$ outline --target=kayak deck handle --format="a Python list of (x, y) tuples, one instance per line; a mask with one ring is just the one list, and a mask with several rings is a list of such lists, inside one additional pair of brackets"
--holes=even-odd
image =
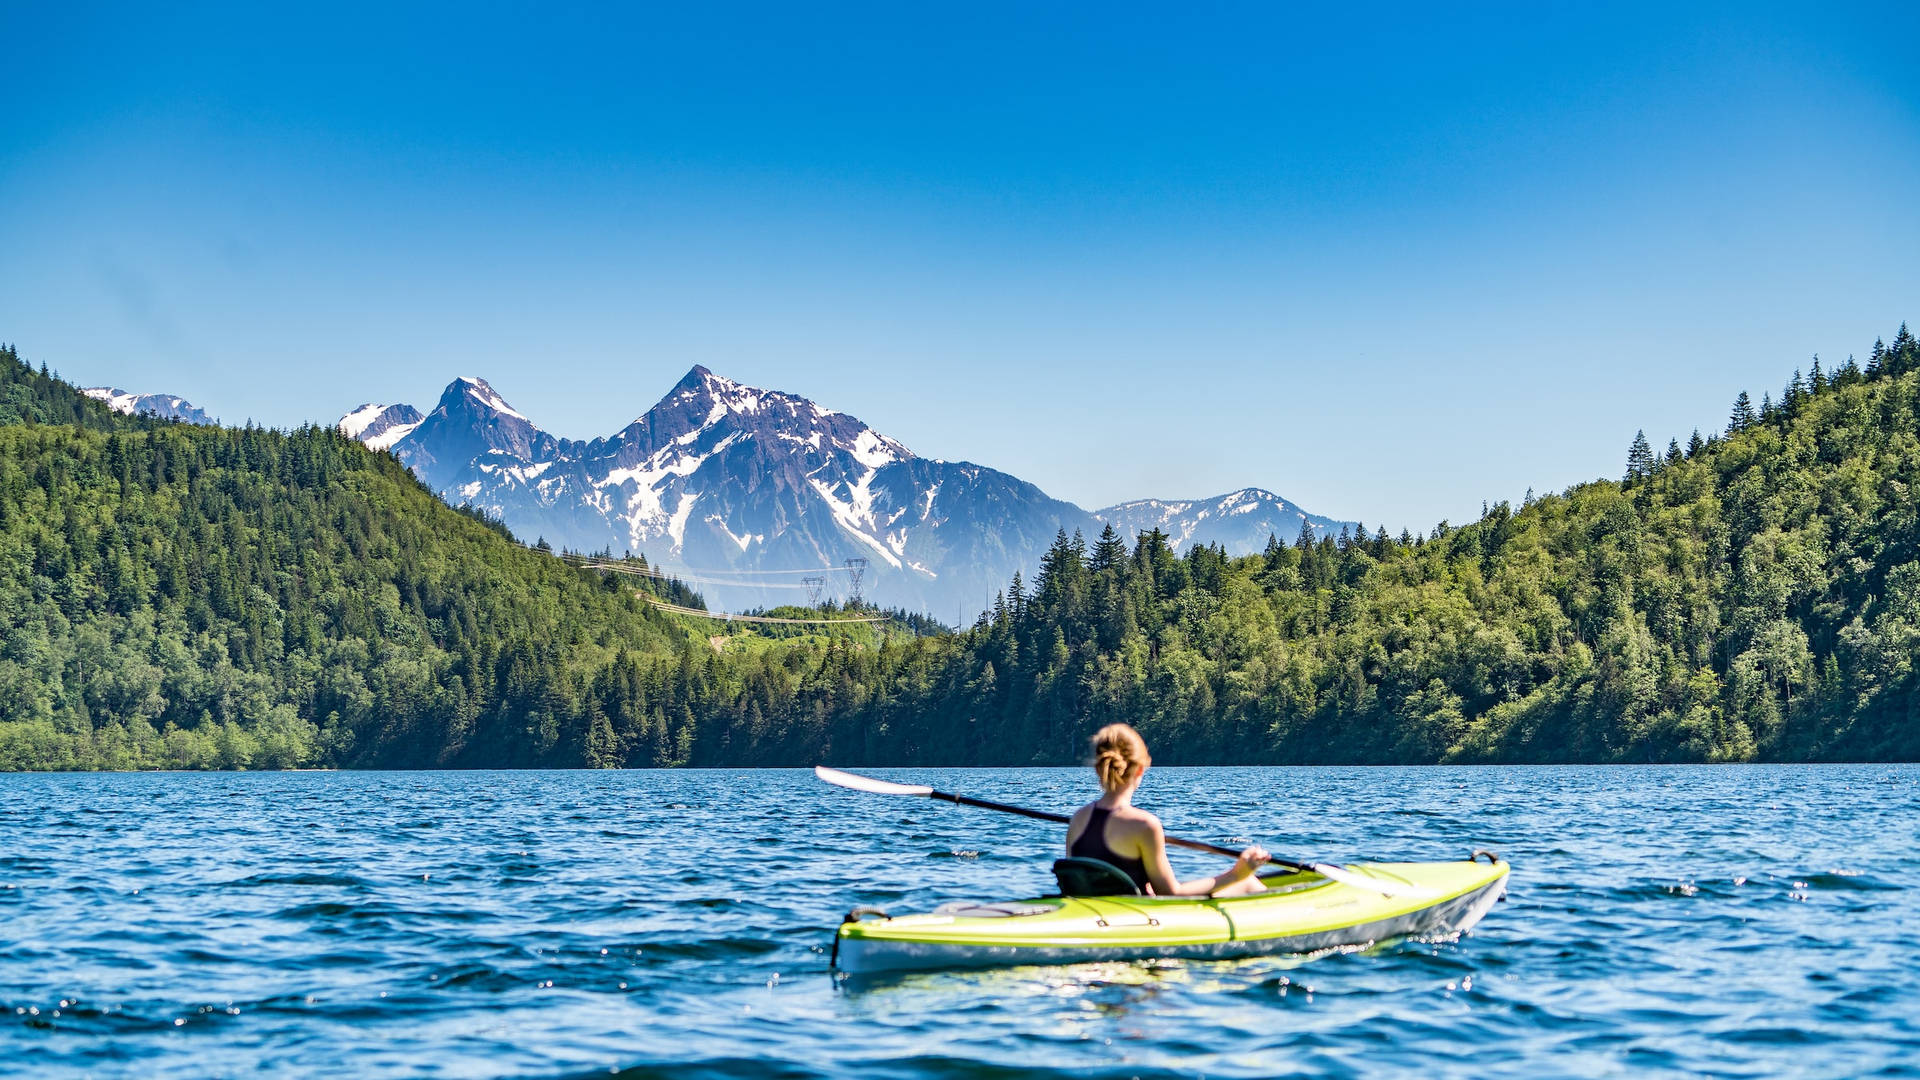
[(1489, 865), (1497, 864), (1499, 860), (1497, 855), (1491, 851), (1483, 850), (1475, 850), (1469, 858), (1470, 862), (1477, 861), (1481, 856), (1485, 856)]
[[(856, 923), (867, 917), (874, 917), (884, 919), (892, 918), (884, 910), (876, 907), (858, 906), (849, 911), (843, 918), (842, 925)], [(835, 933), (830, 956), (830, 968), (837, 968), (837, 959), (840, 946), (840, 933)]]

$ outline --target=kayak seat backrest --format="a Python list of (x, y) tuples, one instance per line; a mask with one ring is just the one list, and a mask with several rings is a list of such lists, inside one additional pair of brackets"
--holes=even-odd
[(1056, 860), (1052, 867), (1061, 895), (1086, 897), (1140, 895), (1140, 890), (1127, 874), (1114, 865), (1103, 860), (1083, 857), (1067, 857)]

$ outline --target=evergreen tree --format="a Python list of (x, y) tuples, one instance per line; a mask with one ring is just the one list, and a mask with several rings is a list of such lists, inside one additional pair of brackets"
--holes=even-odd
[(1126, 547), (1110, 521), (1104, 527), (1093, 548), (1088, 567), (1091, 572), (1098, 574), (1112, 572), (1124, 564), (1126, 557)]
[(1665, 465), (1672, 465), (1678, 464), (1684, 460), (1684, 455), (1676, 437), (1671, 439), (1665, 454)]
[(1889, 374), (1903, 374), (1920, 368), (1920, 344), (1909, 331), (1906, 323), (1902, 321), (1893, 343), (1889, 348), (1884, 366)]
[(1705, 449), (1706, 444), (1698, 428), (1694, 428), (1686, 450), (1687, 457), (1691, 458)]
[(1652, 473), (1654, 461), (1652, 448), (1645, 435), (1644, 430), (1640, 430), (1630, 445), (1625, 476), (1625, 481), (1630, 483), (1647, 478)]
[(1278, 540), (1276, 535), (1270, 532), (1262, 556), (1269, 570), (1276, 568), (1284, 562), (1286, 549)]
[(1732, 409), (1727, 430), (1727, 434), (1736, 434), (1746, 430), (1754, 425), (1758, 419), (1748, 393), (1743, 390), (1738, 394)]

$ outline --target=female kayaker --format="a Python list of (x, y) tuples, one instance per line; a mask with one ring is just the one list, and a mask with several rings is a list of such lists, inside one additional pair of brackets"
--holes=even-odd
[(1131, 801), (1151, 762), (1143, 738), (1128, 724), (1116, 723), (1102, 728), (1093, 738), (1094, 768), (1104, 791), (1102, 797), (1077, 811), (1069, 825), (1067, 848), (1069, 856), (1103, 860), (1126, 873), (1143, 892), (1156, 895), (1236, 895), (1265, 890), (1254, 874), (1255, 868), (1268, 860), (1269, 854), (1257, 845), (1246, 848), (1229, 871), (1214, 877), (1180, 881), (1174, 875), (1167, 858), (1162, 824), (1154, 815), (1133, 807)]

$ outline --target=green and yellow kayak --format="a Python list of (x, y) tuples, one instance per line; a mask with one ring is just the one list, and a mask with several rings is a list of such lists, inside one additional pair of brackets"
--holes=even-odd
[[(850, 973), (1161, 958), (1210, 959), (1316, 951), (1409, 936), (1428, 937), (1459, 933), (1472, 928), (1505, 893), (1510, 869), (1506, 862), (1490, 856), (1484, 861), (1355, 864), (1347, 868), (1360, 882), (1343, 884), (1311, 872), (1263, 876), (1266, 892), (1236, 897), (1046, 897), (1009, 903), (948, 905), (928, 914), (888, 917), (859, 909), (840, 926), (834, 948), (835, 966)], [(1391, 893), (1366, 888), (1367, 880), (1378, 881)]]

